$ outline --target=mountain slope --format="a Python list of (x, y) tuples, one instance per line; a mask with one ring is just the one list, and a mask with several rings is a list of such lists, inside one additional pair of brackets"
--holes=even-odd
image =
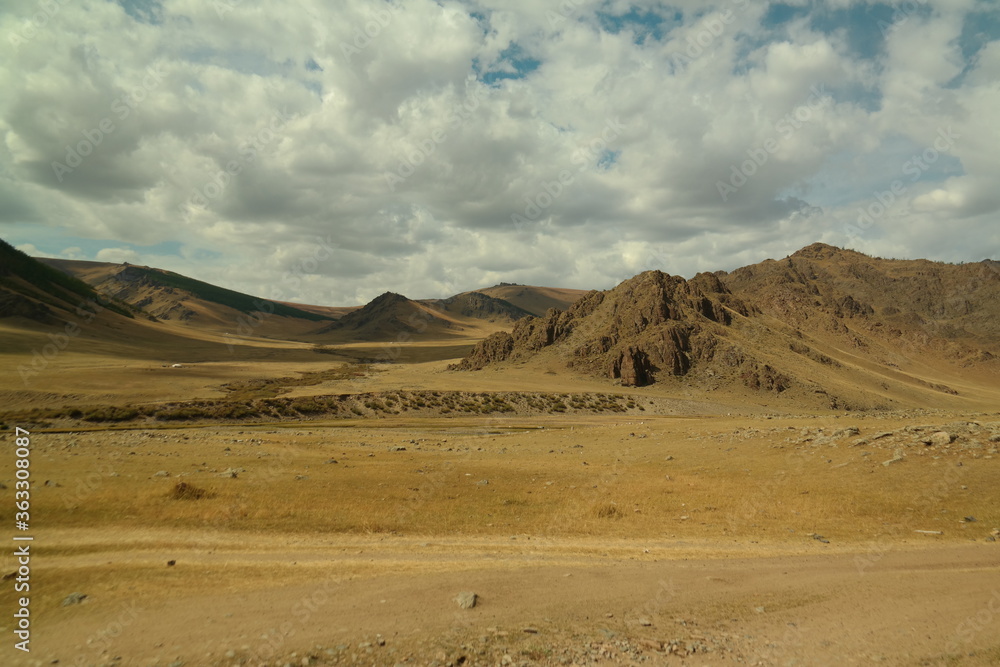
[(936, 349), (956, 357), (986, 359), (1000, 352), (1000, 262), (989, 260), (971, 264), (954, 265), (924, 260), (884, 260), (822, 244), (813, 244), (780, 261), (770, 260), (721, 275), (722, 282), (736, 294), (753, 299), (763, 312), (804, 330), (844, 334), (847, 328), (858, 334), (912, 350)]
[(421, 301), (435, 308), (462, 317), (480, 319), (495, 322), (512, 322), (525, 317), (531, 317), (532, 313), (503, 299), (487, 295), (479, 291), (472, 291), (463, 293), (444, 299)]
[(323, 336), (329, 334), (339, 334), (340, 339), (358, 341), (390, 341), (402, 335), (410, 336), (423, 334), (429, 336), (438, 335), (452, 327), (453, 323), (442, 317), (429, 307), (397, 293), (386, 292), (359, 309), (353, 311), (311, 333), (317, 336)]
[(552, 309), (545, 316), (518, 320), (510, 333), (499, 332), (482, 341), (453, 369), (470, 370), (514, 364), (570, 368), (589, 376), (602, 376), (630, 387), (662, 383), (683, 390), (772, 396), (816, 407), (898, 407), (902, 405), (954, 406), (967, 400), (987, 401), (986, 395), (995, 387), (1000, 338), (995, 331), (1000, 314), (1000, 277), (993, 262), (956, 266), (921, 261), (902, 264), (816, 244), (778, 262), (771, 260), (730, 273), (700, 274), (689, 280), (655, 271), (644, 272), (606, 292), (593, 292), (564, 311)]
[(287, 304), (258, 298), (164, 270), (141, 266), (56, 259), (41, 259), (40, 261), (89, 283), (97, 291), (127, 303), (160, 320), (169, 320), (200, 325), (219, 325), (230, 328), (240, 315), (263, 312), (275, 316), (316, 322), (332, 319), (327, 315), (294, 307)]
[(122, 304), (111, 302), (99, 296), (92, 287), (81, 281), (30, 257), (0, 239), (0, 318), (19, 317), (47, 324), (55, 324), (87, 304), (100, 303), (102, 307), (130, 319), (132, 315)]
[(566, 310), (579, 299), (588, 294), (588, 290), (531, 286), (502, 283), (496, 286), (475, 290), (478, 292), (507, 302), (535, 316), (544, 316), (549, 309), (554, 308), (561, 310)]

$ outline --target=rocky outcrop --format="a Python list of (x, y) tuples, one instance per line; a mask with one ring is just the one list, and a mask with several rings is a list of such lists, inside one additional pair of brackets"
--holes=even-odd
[(479, 370), (489, 365), (499, 363), (507, 360), (514, 349), (514, 340), (509, 332), (498, 332), (491, 335), (479, 343), (468, 356), (459, 363), (448, 367), (452, 370)]
[(56, 321), (55, 313), (45, 305), (14, 292), (0, 288), (0, 318), (15, 317), (21, 317), (44, 323), (51, 323)]
[(641, 386), (653, 383), (658, 376), (684, 376), (698, 361), (712, 361), (718, 346), (718, 330), (732, 325), (735, 318), (748, 316), (753, 310), (729, 292), (715, 274), (700, 274), (690, 281), (657, 271), (649, 271), (635, 277), (606, 292), (592, 292), (579, 300), (565, 312), (552, 308), (544, 317), (524, 318), (516, 323), (509, 337), (497, 334), (483, 341), (456, 368), (473, 369), (499, 362), (527, 357), (546, 348), (554, 348), (565, 353), (569, 366), (614, 379), (628, 386)]

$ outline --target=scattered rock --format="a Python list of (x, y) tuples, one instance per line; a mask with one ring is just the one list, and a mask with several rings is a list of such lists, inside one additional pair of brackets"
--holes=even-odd
[(646, 627), (650, 627), (652, 624), (650, 620), (646, 618), (641, 618), (637, 621), (640, 626)]
[(73, 592), (62, 601), (62, 606), (69, 606), (82, 603), (88, 596), (85, 594), (77, 592)]
[(975, 522), (978, 520), (973, 516), (966, 516), (963, 518), (963, 522), (970, 523)]
[(172, 559), (167, 561), (167, 566), (170, 567), (174, 566), (176, 564), (176, 560), (175, 560)]
[(940, 431), (933, 433), (930, 437), (930, 446), (943, 446), (952, 443), (956, 438), (956, 436), (945, 431)]
[(398, 452), (407, 451), (405, 446), (390, 446), (387, 451), (394, 452)]
[(478, 599), (478, 595), (473, 592), (460, 592), (454, 599), (462, 609), (470, 609), (476, 606)]
[(330, 458), (323, 463), (328, 464), (337, 464), (338, 462), (336, 459)]
[(480, 486), (484, 486), (489, 484), (489, 481), (485, 479), (484, 479), (477, 482), (475, 483)]
[(170, 473), (166, 471), (161, 470), (154, 474), (153, 477), (170, 477)]
[(904, 460), (905, 456), (902, 449), (896, 449), (892, 458), (888, 460), (882, 462), (882, 466), (888, 466), (894, 463), (900, 462)]

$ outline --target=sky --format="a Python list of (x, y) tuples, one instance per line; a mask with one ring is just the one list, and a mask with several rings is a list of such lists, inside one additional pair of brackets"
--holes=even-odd
[(358, 305), (386, 291), (431, 299), (502, 282), (604, 290), (644, 269), (687, 276), (786, 256), (816, 241), (880, 256), (961, 262), (1000, 257), (1000, 4), (992, 0), (911, 0), (887, 4), (845, 0), (624, 2), (617, 0), (337, 0), (39, 0), (0, 0), (0, 237), (32, 255), (153, 265), (257, 296), (324, 305)]

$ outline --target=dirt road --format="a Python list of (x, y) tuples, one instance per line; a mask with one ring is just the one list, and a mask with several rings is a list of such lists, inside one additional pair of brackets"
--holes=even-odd
[[(64, 529), (39, 538), (51, 551), (39, 560), (38, 584), (54, 591), (76, 591), (73, 582), (86, 582), (83, 602), (66, 606), (43, 601), (34, 625), (32, 651), (28, 657), (3, 646), (5, 664), (116, 665), (352, 664), (365, 665), (553, 664), (1000, 665), (1000, 545), (952, 543), (922, 548), (892, 548), (875, 557), (816, 542), (792, 552), (786, 547), (718, 543), (540, 539), (522, 535), (503, 538), (452, 539), (382, 536), (251, 537), (234, 543), (224, 535), (161, 531), (122, 536)], [(462, 610), (453, 598), (463, 590), (478, 594), (476, 607)]]

